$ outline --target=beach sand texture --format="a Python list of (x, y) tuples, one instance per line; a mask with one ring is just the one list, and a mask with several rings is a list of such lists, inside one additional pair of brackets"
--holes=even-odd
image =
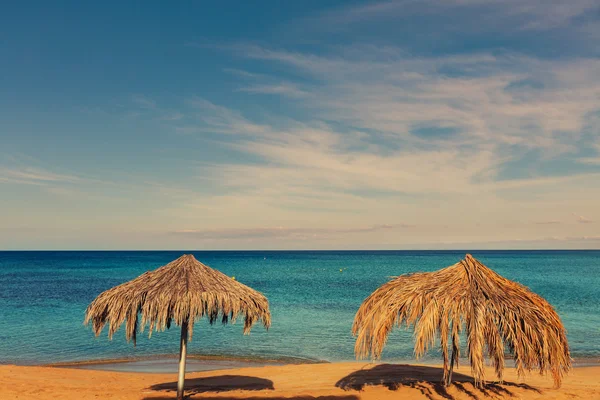
[[(190, 373), (186, 375), (186, 394), (193, 399), (278, 399), (301, 400), (323, 399), (334, 400), (423, 399), (459, 400), (464, 399), (472, 400), (493, 398), (528, 399), (600, 399), (600, 366), (574, 368), (566, 377), (560, 389), (553, 389), (552, 377), (533, 373), (520, 380), (514, 368), (506, 368), (506, 380), (503, 385), (489, 384), (483, 389), (475, 389), (470, 373), (470, 367), (464, 365), (455, 370), (453, 384), (446, 389), (439, 383), (443, 372), (441, 366), (378, 364), (352, 362), (342, 363), (271, 366)], [(18, 366), (6, 365), (0, 367), (0, 399), (39, 400), (52, 399), (75, 400), (98, 399), (149, 400), (175, 399), (176, 374), (129, 373), (49, 367)], [(487, 368), (486, 376), (493, 377), (493, 369)]]

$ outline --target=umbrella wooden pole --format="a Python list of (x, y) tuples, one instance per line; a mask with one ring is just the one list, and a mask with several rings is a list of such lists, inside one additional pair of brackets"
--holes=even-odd
[(187, 342), (188, 336), (188, 321), (186, 320), (181, 326), (180, 352), (179, 363), (179, 367), (177, 389), (177, 400), (183, 400), (184, 390), (185, 373), (186, 363)]
[(452, 351), (450, 365), (449, 371), (445, 385), (446, 387), (450, 385), (452, 377), (453, 368), (455, 363), (455, 353), (454, 348)]

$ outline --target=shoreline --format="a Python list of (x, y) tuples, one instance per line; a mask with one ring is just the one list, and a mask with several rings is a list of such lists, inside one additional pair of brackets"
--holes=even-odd
[[(107, 371), (141, 373), (176, 373), (178, 366), (178, 356), (173, 354), (129, 358), (90, 360), (86, 360), (71, 362), (62, 362), (39, 365), (41, 367)], [(187, 357), (186, 364), (186, 372), (196, 372), (258, 367), (327, 363), (325, 361), (294, 357), (236, 357), (213, 355), (192, 355)]]
[[(187, 354), (187, 359), (202, 360), (210, 361), (217, 360), (231, 361), (270, 362), (289, 364), (308, 364), (331, 363), (365, 362), (369, 362), (369, 359), (353, 359), (327, 360), (308, 357), (287, 355), (239, 355), (239, 356), (228, 354)], [(3, 363), (0, 359), (0, 365), (34, 366), (45, 367), (54, 367), (109, 363), (121, 363), (169, 358), (178, 358), (178, 354), (174, 353), (143, 355), (132, 357), (102, 358), (96, 358), (68, 361), (50, 362), (26, 364), (14, 363)], [(376, 362), (399, 363), (415, 363), (431, 365), (436, 365), (441, 363), (441, 357), (431, 356), (427, 356), (420, 359), (416, 359), (411, 357), (405, 358), (385, 358)], [(600, 366), (600, 355), (598, 356), (576, 357), (572, 357), (573, 365), (584, 366)], [(506, 362), (510, 363), (513, 359), (508, 353), (505, 357)], [(461, 363), (467, 362), (469, 358), (461, 357), (460, 359)]]
[[(273, 363), (286, 365), (328, 363), (329, 361), (314, 359), (305, 357), (287, 356), (238, 356), (210, 354), (202, 355), (187, 354), (187, 360), (208, 361), (254, 362), (255, 363)], [(35, 364), (24, 364), (21, 366), (58, 367), (65, 367), (91, 365), (112, 364), (169, 359), (178, 359), (178, 355), (174, 353), (170, 354), (160, 354), (143, 356), (100, 359), (91, 359)], [(19, 364), (10, 364), (13, 365), (21, 365)]]
[[(379, 363), (400, 364), (407, 364), (427, 366), (436, 366), (440, 364), (440, 360), (434, 357), (425, 359), (393, 359), (373, 361), (369, 360), (340, 360), (330, 361), (304, 357), (286, 356), (239, 356), (209, 354), (205, 355), (187, 355), (187, 372), (194, 372), (270, 366), (352, 363), (373, 364)], [(159, 354), (144, 356), (101, 359), (93, 359), (35, 364), (0, 364), (28, 367), (68, 368), (73, 369), (108, 371), (121, 372), (158, 373), (171, 373), (177, 370), (178, 354)], [(600, 367), (600, 358), (596, 357), (574, 358), (572, 368), (593, 367)], [(506, 368), (515, 368), (511, 358), (507, 358), (505, 364)], [(468, 358), (460, 358), (460, 365), (468, 365)]]

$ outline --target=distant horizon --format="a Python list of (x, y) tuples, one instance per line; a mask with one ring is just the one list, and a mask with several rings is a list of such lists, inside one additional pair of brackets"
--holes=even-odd
[(474, 252), (515, 251), (543, 251), (548, 252), (557, 251), (600, 251), (600, 248), (497, 248), (474, 248), (470, 249), (466, 248), (458, 248), (436, 249), (428, 248), (418, 249), (413, 249), (0, 249), (0, 252), (184, 252), (280, 252), (463, 252), (470, 253)]

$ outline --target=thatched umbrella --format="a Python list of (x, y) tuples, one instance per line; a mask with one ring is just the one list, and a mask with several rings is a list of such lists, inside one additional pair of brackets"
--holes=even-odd
[[(355, 352), (358, 358), (370, 355), (375, 359), (380, 357), (388, 336), (394, 325), (414, 326), (415, 355), (418, 359), (434, 344), (438, 334), (443, 358), (444, 384), (450, 385), (453, 367), (458, 365), (460, 346), (460, 332), (466, 327), (467, 349), (472, 372), (476, 386), (481, 387), (484, 382), (484, 344), (494, 366), (497, 377), (501, 382), (504, 367), (505, 345), (513, 355), (518, 374), (522, 376), (525, 370), (539, 369), (541, 374), (551, 370), (556, 388), (560, 386), (562, 376), (572, 367), (565, 329), (558, 315), (548, 302), (522, 285), (502, 277), (468, 254), (465, 259), (451, 266), (435, 272), (403, 275), (394, 279), (380, 287), (365, 300), (356, 314), (353, 326), (353, 334), (357, 337)], [(452, 348), (451, 361), (447, 360), (450, 335)]]
[(121, 325), (126, 321), (126, 338), (128, 342), (132, 339), (135, 343), (138, 331), (142, 332), (148, 324), (150, 337), (153, 330), (164, 331), (173, 322), (181, 327), (179, 375), (177, 390), (178, 399), (182, 399), (184, 382), (187, 341), (193, 335), (193, 324), (204, 316), (208, 317), (211, 324), (219, 319), (225, 324), (230, 320), (234, 321), (238, 315), (244, 314), (244, 334), (248, 334), (253, 324), (260, 319), (267, 330), (271, 319), (268, 301), (262, 294), (207, 266), (196, 260), (193, 255), (184, 255), (176, 260), (153, 271), (147, 272), (132, 280), (101, 293), (86, 309), (85, 324), (92, 323), (94, 333), (98, 336), (107, 322), (109, 323), (108, 335), (110, 339)]

